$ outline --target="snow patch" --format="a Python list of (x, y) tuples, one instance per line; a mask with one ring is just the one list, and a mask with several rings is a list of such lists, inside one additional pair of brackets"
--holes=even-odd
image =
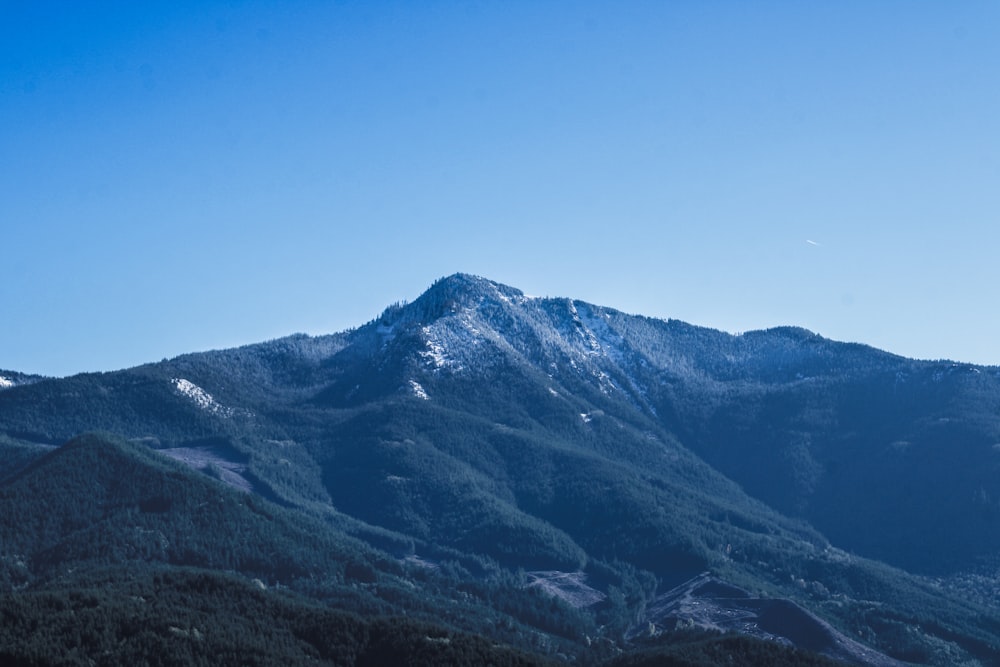
[(559, 397), (559, 393), (555, 390), (549, 386), (548, 390), (550, 394), (554, 397)]
[(12, 380), (6, 377), (0, 376), (0, 389), (5, 389), (13, 387), (16, 383)]
[(427, 338), (425, 344), (427, 349), (420, 352), (420, 355), (427, 360), (437, 369), (443, 368), (449, 364), (444, 346), (440, 343), (432, 338), (430, 328), (425, 326), (422, 330)]
[(587, 413), (580, 413), (580, 416), (584, 423), (590, 423), (592, 420), (591, 414)]
[(606, 395), (610, 395), (610, 393), (618, 389), (617, 385), (615, 384), (610, 375), (603, 371), (598, 369), (593, 371), (592, 374), (598, 381), (600, 390)]
[(624, 342), (623, 338), (609, 326), (610, 315), (601, 309), (585, 305), (584, 312), (580, 313), (577, 309), (577, 316), (586, 329), (585, 339), (593, 354), (603, 353), (617, 362), (622, 362)]
[(409, 380), (410, 387), (412, 392), (415, 396), (424, 400), (429, 400), (429, 396), (424, 389), (419, 383), (414, 380)]
[(226, 416), (232, 416), (233, 410), (220, 404), (207, 392), (198, 386), (188, 380), (181, 378), (175, 378), (171, 380), (178, 393), (188, 398), (200, 408), (215, 414)]

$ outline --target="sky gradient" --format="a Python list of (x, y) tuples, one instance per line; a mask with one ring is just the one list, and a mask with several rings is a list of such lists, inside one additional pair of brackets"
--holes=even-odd
[(1000, 282), (1000, 85), (1000, 4), (993, 2), (565, 2), (294, 2), (0, 3), (0, 368), (51, 375), (123, 368), (187, 352), (240, 345), (300, 332), (328, 333), (363, 324), (396, 300), (412, 300), (440, 276), (460, 271), (479, 274), (541, 296), (568, 296), (624, 310), (737, 332), (788, 324), (914, 357), (1000, 364), (1000, 314), (993, 297)]

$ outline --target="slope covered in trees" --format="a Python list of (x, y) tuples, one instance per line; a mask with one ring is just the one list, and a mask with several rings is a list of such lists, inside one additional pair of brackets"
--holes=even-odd
[[(845, 633), (899, 659), (929, 664), (994, 663), (1000, 643), (999, 600), (983, 593), (974, 598), (952, 583), (995, 581), (1000, 489), (1000, 380), (995, 369), (909, 359), (787, 328), (734, 336), (677, 322), (648, 319), (568, 299), (536, 299), (484, 279), (459, 274), (440, 281), (412, 304), (396, 304), (359, 329), (324, 337), (297, 336), (243, 348), (191, 355), (123, 371), (35, 381), (0, 391), (0, 488), (2, 579), (8, 590), (42, 591), (74, 572), (118, 567), (231, 572), (339, 609), (369, 616), (405, 614), (548, 656), (600, 661), (628, 648), (656, 595), (706, 570), (759, 595), (792, 598)], [(571, 579), (590, 590), (580, 598), (552, 583)], [(99, 428), (107, 435), (78, 437)]]

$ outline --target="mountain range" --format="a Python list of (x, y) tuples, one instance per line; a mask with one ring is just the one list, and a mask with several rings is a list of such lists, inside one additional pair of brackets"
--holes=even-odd
[(733, 656), (747, 664), (1000, 664), (1000, 369), (946, 361), (920, 361), (786, 327), (733, 335), (676, 321), (637, 316), (567, 298), (537, 298), (484, 278), (458, 273), (438, 281), (412, 303), (396, 303), (359, 328), (326, 336), (298, 335), (234, 349), (192, 354), (124, 370), (54, 379), (0, 370), (0, 656), (15, 664), (133, 663), (502, 664), (723, 664)]

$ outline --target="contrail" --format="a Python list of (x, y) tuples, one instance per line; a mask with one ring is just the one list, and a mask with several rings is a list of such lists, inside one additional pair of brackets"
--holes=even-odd
[(816, 246), (820, 246), (821, 244), (812, 240), (807, 239), (805, 242), (810, 245)]

